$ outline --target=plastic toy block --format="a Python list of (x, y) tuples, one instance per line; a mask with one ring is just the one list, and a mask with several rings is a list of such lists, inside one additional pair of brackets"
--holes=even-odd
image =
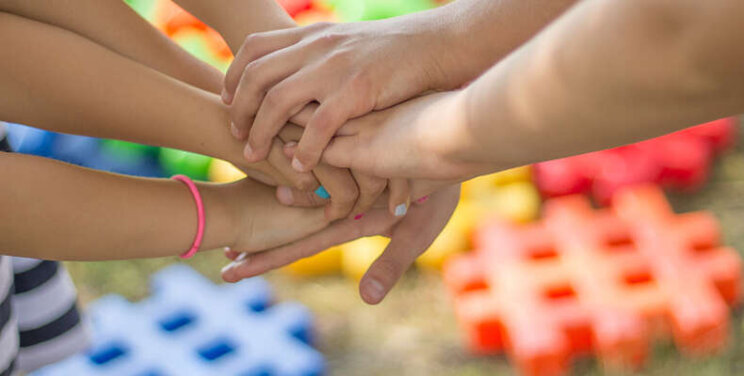
[(164, 171), (168, 175), (183, 174), (188, 176), (193, 179), (206, 180), (208, 173), (210, 164), (212, 159), (209, 157), (189, 152), (167, 148), (162, 148), (160, 152), (159, 159), (160, 164)]
[(371, 265), (384, 250), (390, 241), (388, 238), (380, 236), (374, 236), (372, 237), (365, 237), (343, 244), (342, 273), (347, 277), (358, 282), (361, 279)]
[(334, 9), (339, 15), (342, 21), (351, 22), (366, 20), (372, 20), (388, 18), (430, 9), (436, 6), (435, 2), (428, 0), (327, 0), (326, 3)]
[(655, 183), (667, 188), (685, 191), (694, 191), (703, 185), (707, 179), (714, 156), (733, 144), (736, 132), (737, 120), (732, 118), (726, 118), (694, 127), (668, 135), (628, 146), (541, 163), (535, 165), (535, 181), (543, 196), (550, 197), (580, 193), (591, 193), (597, 202), (603, 205), (608, 204), (612, 196), (618, 189), (634, 184)]
[(290, 16), (294, 18), (296, 16), (300, 13), (308, 10), (312, 8), (313, 4), (313, 0), (276, 0), (285, 10)]
[(325, 367), (322, 355), (310, 346), (312, 320), (309, 312), (301, 305), (294, 303), (271, 305), (272, 295), (267, 282), (257, 277), (234, 285), (215, 285), (188, 267), (180, 265), (166, 268), (155, 275), (152, 281), (153, 295), (142, 302), (131, 303), (118, 296), (107, 296), (90, 305), (89, 314), (92, 320), (93, 345), (87, 353), (47, 367), (35, 372), (33, 376), (78, 375), (223, 375), (256, 376), (260, 375), (305, 376), (322, 375)]
[(677, 215), (673, 213), (658, 186), (644, 185), (620, 191), (613, 199), (613, 208), (593, 210), (587, 198), (577, 195), (552, 199), (545, 203), (544, 218), (538, 223), (517, 225), (494, 221), (480, 228), (474, 238), (475, 252), (452, 258), (444, 267), (445, 282), (454, 295), (456, 315), (464, 331), (468, 346), (473, 352), (483, 354), (506, 352), (524, 375), (561, 375), (568, 373), (571, 359), (579, 355), (594, 354), (608, 367), (635, 368), (642, 366), (652, 339), (670, 333), (678, 348), (685, 354), (702, 355), (719, 350), (725, 345), (729, 323), (728, 307), (739, 302), (741, 278), (741, 259), (735, 250), (720, 245), (720, 234), (716, 219), (704, 211)]
[(46, 157), (50, 155), (52, 146), (58, 134), (31, 127), (10, 123), (6, 123), (8, 141), (11, 147), (16, 151), (20, 153), (29, 154)]
[(245, 173), (240, 170), (230, 163), (219, 159), (213, 159), (209, 167), (208, 175), (209, 181), (220, 183), (228, 183), (236, 181), (246, 177)]
[(297, 261), (281, 269), (291, 275), (305, 277), (337, 274), (342, 269), (343, 250), (343, 246), (335, 246), (309, 257)]

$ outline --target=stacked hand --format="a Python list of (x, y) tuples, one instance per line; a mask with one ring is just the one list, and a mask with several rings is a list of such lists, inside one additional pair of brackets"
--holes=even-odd
[[(448, 171), (416, 171), (423, 164), (435, 169), (435, 155), (418, 139), (426, 135), (424, 119), (415, 119), (421, 107), (441, 104), (456, 99), (452, 94), (429, 95), (391, 107), (423, 92), (454, 87), (463, 84), (441, 74), (446, 54), (434, 51), (436, 36), (422, 31), (427, 25), (393, 20), (337, 25), (325, 23), (250, 35), (242, 46), (226, 76), (222, 99), (230, 107), (232, 135), (245, 144), (243, 153), (248, 163), (257, 164), (265, 159), (281, 165), (285, 173), (289, 159), (293, 170), (286, 175), (296, 176), (290, 187), (280, 183), (276, 196), (282, 204), (297, 206), (319, 206), (327, 202), (311, 192), (320, 184), (329, 191), (331, 201), (326, 211), (328, 220), (342, 219), (323, 230), (302, 240), (253, 255), (228, 250), (228, 256), (235, 261), (223, 270), (225, 280), (234, 281), (253, 276), (309, 256), (331, 246), (365, 236), (381, 234), (391, 236), (391, 242), (378, 260), (372, 265), (360, 284), (361, 296), (369, 303), (379, 303), (418, 255), (425, 251), (446, 224), (458, 201), (459, 185), (452, 185), (463, 172), (454, 164)], [(408, 180), (420, 176), (443, 178), (435, 181)], [(278, 161), (278, 148), (283, 148), (284, 161)], [(318, 182), (304, 182), (310, 172)]]

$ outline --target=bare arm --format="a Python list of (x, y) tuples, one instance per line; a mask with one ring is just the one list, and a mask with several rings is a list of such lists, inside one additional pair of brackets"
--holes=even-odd
[[(216, 95), (193, 87), (126, 58), (72, 32), (24, 18), (0, 12), (0, 47), (13, 58), (0, 60), (0, 117), (5, 120), (61, 132), (124, 140), (181, 149), (212, 156), (232, 162), (240, 167), (261, 172), (263, 182), (290, 185), (313, 184), (312, 177), (294, 174), (279, 149), (270, 163), (247, 164), (242, 157), (242, 145), (229, 134), (229, 118), (227, 110)], [(282, 172), (275, 169), (282, 163), (286, 167)], [(298, 180), (288, 181), (284, 176)]]
[(222, 0), (217, 4), (208, 0), (176, 0), (175, 2), (221, 34), (233, 52), (238, 51), (247, 35), (259, 32), (293, 27), (297, 25), (275, 0)]
[(179, 80), (214, 93), (220, 93), (223, 76), (218, 70), (197, 59), (181, 48), (139, 16), (121, 0), (63, 0), (43, 1), (1, 0), (0, 10), (72, 31), (115, 52)]
[(743, 3), (736, 0), (693, 1), (647, 0), (596, 0), (581, 3), (531, 41), (491, 69), (465, 90), (422, 97), (347, 124), (344, 137), (338, 137), (324, 154), (329, 163), (375, 173), (380, 176), (401, 176), (460, 180), (492, 171), (621, 145), (660, 135), (713, 119), (744, 112), (744, 48), (740, 42)]

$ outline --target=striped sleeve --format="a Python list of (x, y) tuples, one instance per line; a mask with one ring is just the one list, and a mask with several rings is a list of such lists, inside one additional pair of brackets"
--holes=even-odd
[(13, 258), (15, 292), (12, 299), (13, 307), (18, 314), (18, 323), (20, 350), (18, 356), (18, 369), (25, 371), (30, 371), (58, 361), (85, 349), (88, 344), (88, 334), (79, 314), (75, 288), (67, 272), (58, 262), (37, 260), (24, 258)]
[(19, 339), (15, 317), (12, 306), (13, 276), (10, 257), (0, 255), (0, 376), (5, 376), (13, 374), (15, 362), (18, 353)]

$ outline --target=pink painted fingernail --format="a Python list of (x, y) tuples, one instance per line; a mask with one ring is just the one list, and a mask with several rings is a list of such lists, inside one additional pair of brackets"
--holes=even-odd
[(419, 204), (421, 204), (427, 201), (429, 197), (428, 195), (426, 196), (424, 196), (420, 198), (416, 201)]
[(354, 219), (355, 220), (361, 220), (359, 219), (363, 218), (364, 214), (359, 214), (355, 216)]

